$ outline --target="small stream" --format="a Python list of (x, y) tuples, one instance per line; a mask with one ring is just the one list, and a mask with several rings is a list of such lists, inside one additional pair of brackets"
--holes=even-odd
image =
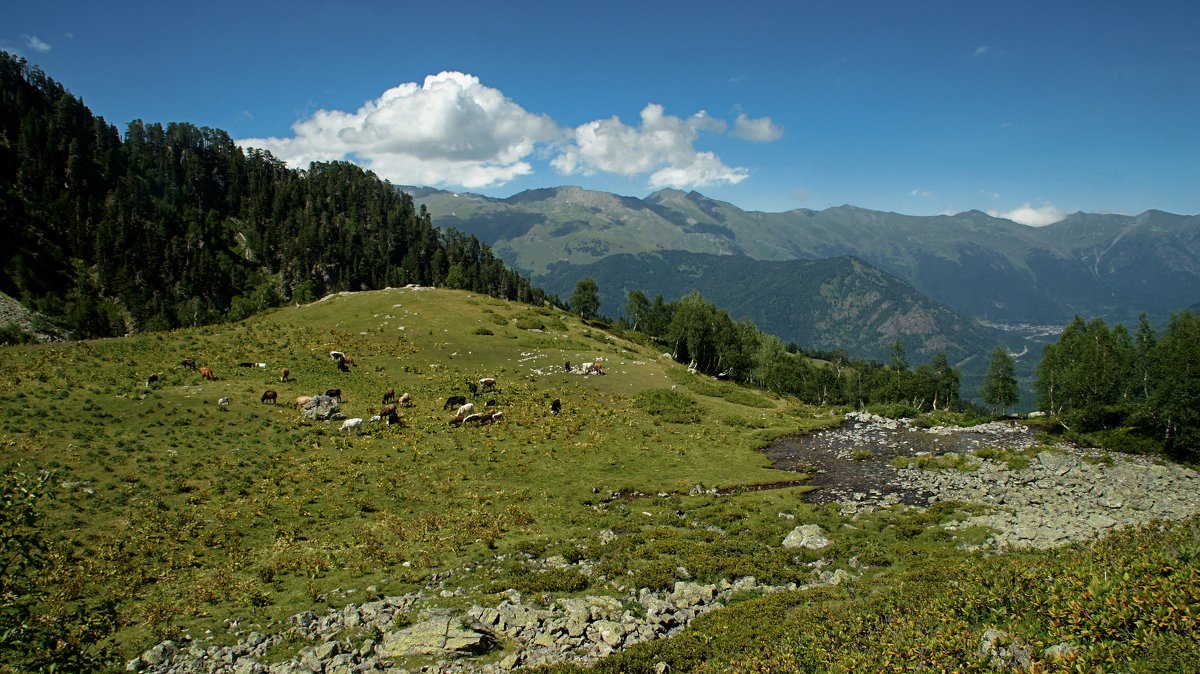
[(891, 465), (892, 458), (926, 454), (967, 453), (987, 447), (1024, 448), (1034, 444), (1033, 432), (1026, 427), (995, 423), (969, 428), (948, 428), (920, 429), (905, 423), (864, 414), (850, 413), (841, 427), (778, 440), (763, 450), (775, 468), (811, 474), (806, 484), (817, 488), (806, 495), (806, 500), (813, 503), (851, 503), (863, 505), (889, 505), (898, 503), (925, 506), (931, 492), (912, 489), (899, 484), (896, 468)]

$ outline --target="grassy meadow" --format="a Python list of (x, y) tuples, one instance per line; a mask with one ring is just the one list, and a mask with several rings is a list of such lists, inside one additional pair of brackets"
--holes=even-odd
[[(554, 596), (670, 586), (680, 578), (707, 581), (751, 575), (766, 583), (807, 582), (818, 559), (831, 559), (825, 570), (867, 565), (856, 582), (826, 591), (753, 598), (698, 624), (675, 644), (643, 644), (612, 666), (628, 672), (665, 660), (687, 672), (698, 652), (752, 671), (811, 671), (809, 654), (856, 649), (846, 643), (812, 646), (806, 620), (849, 620), (842, 633), (875, 641), (889, 611), (919, 603), (904, 591), (934, 591), (947, 602), (965, 594), (943, 583), (942, 569), (960, 569), (966, 577), (1004, 577), (975, 565), (1051, 565), (1066, 553), (1025, 553), (990, 562), (956, 550), (957, 544), (982, 541), (985, 531), (948, 532), (932, 525), (970, 510), (949, 503), (924, 511), (900, 509), (848, 520), (834, 508), (805, 505), (802, 487), (741, 489), (792, 482), (797, 475), (773, 470), (758, 449), (773, 438), (840, 422), (839, 412), (688, 374), (653, 346), (634, 343), (561, 313), (455, 291), (393, 289), (335, 296), (231, 324), (91, 342), (1, 348), (0, 464), (26, 473), (53, 470), (55, 495), (42, 509), (52, 562), (44, 579), (54, 610), (113, 606), (116, 629), (110, 643), (124, 659), (165, 638), (236, 639), (230, 619), (242, 629), (274, 630), (287, 615), (426, 588), (437, 573), (445, 607), (497, 602), (506, 588)], [(339, 433), (340, 422), (305, 421), (291, 404), (296, 397), (340, 387), (346, 416), (370, 418), (388, 387), (412, 397), (399, 425), (365, 424), (356, 434)], [(1163, 563), (1145, 572), (1158, 579), (1194, 562), (1200, 538), (1195, 520), (1108, 555), (1114, 569), (1126, 557), (1150, 557)], [(495, 398), (504, 420), (488, 425), (451, 427), (443, 403), (448, 395), (467, 395), (479, 406)], [(835, 542), (822, 552), (782, 549), (781, 540), (799, 523), (819, 523)], [(1195, 621), (1196, 575), (1159, 583), (1188, 606), (1173, 618)], [(978, 637), (984, 619), (979, 610), (954, 622), (954, 649)], [(1047, 632), (1017, 612), (985, 618), (1040, 639)], [(540, 560), (591, 561), (592, 572), (535, 573)], [(565, 373), (565, 363), (603, 362), (606, 377)], [(495, 376), (498, 390), (470, 396), (466, 382)], [(359, 364), (344, 374), (330, 360), (329, 350), (344, 351)], [(215, 370), (213, 383), (179, 364), (186, 357)], [(266, 389), (278, 390), (279, 405), (259, 402)], [(1137, 654), (1179, 642), (1150, 640)], [(549, 414), (553, 398), (563, 403), (559, 415)], [(1037, 580), (1017, 575), (1012, 586)], [(913, 618), (912, 639), (924, 618)], [(754, 646), (769, 636), (771, 649)]]

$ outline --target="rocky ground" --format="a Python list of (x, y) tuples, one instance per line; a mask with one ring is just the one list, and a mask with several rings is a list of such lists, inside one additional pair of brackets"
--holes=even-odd
[[(996, 423), (968, 428), (924, 428), (867, 414), (850, 413), (843, 427), (812, 435), (800, 442), (784, 441), (767, 450), (777, 463), (819, 471), (816, 499), (838, 503), (848, 516), (879, 507), (953, 500), (983, 506), (980, 513), (945, 526), (951, 530), (983, 525), (994, 532), (984, 547), (1047, 547), (1094, 538), (1118, 527), (1139, 525), (1155, 519), (1183, 519), (1200, 511), (1200, 475), (1187, 468), (1146, 458), (1062, 446), (1040, 449), (1029, 428), (1013, 423)], [(622, 595), (556, 599), (523, 596), (511, 590), (497, 606), (474, 606), (461, 613), (438, 607), (438, 598), (457, 594), (442, 577), (421, 592), (351, 605), (319, 615), (310, 611), (296, 615), (270, 634), (235, 631), (240, 640), (232, 646), (211, 646), (211, 639), (161, 642), (127, 664), (128, 671), (179, 674), (223, 672), (242, 674), (349, 674), (361, 672), (466, 672), (496, 674), (538, 664), (565, 661), (589, 663), (636, 642), (673, 636), (698, 615), (725, 605), (734, 593), (769, 593), (798, 586), (762, 586), (753, 577), (711, 584), (680, 582), (668, 593), (642, 588)], [(798, 525), (780, 545), (818, 549), (829, 544), (826, 534), (814, 525)], [(975, 450), (1018, 450), (1027, 465), (1015, 468), (1004, 462), (974, 456)], [(827, 571), (816, 561), (809, 586), (838, 584), (850, 575), (845, 570)], [(950, 469), (920, 470), (920, 458), (952, 454), (963, 456)], [(288, 639), (304, 644), (292, 658), (270, 654)]]

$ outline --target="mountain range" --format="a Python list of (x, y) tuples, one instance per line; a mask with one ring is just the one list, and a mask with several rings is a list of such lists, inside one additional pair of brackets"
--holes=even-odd
[(568, 264), (582, 268), (614, 255), (674, 251), (741, 257), (742, 278), (749, 287), (762, 284), (761, 276), (778, 272), (755, 261), (814, 260), (848, 255), (893, 275), (930, 298), (969, 317), (992, 323), (1064, 324), (1077, 315), (1130, 323), (1143, 311), (1156, 323), (1200, 300), (1200, 218), (1152, 210), (1136, 215), (1074, 213), (1058, 223), (1037, 229), (975, 210), (954, 215), (914, 216), (842, 206), (819, 211), (799, 209), (778, 213), (748, 211), (698, 193), (664, 189), (641, 199), (570, 187), (530, 190), (502, 199), (416, 187), (401, 187), (429, 210), (436, 226), (464, 231), (491, 245), (496, 254), (541, 285), (555, 265)]

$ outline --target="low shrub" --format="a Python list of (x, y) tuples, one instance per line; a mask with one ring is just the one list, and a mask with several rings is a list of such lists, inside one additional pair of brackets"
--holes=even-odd
[(638, 394), (635, 400), (635, 405), (649, 414), (668, 422), (677, 423), (697, 423), (700, 419), (699, 407), (697, 402), (692, 398), (680, 392), (668, 389), (650, 389)]

